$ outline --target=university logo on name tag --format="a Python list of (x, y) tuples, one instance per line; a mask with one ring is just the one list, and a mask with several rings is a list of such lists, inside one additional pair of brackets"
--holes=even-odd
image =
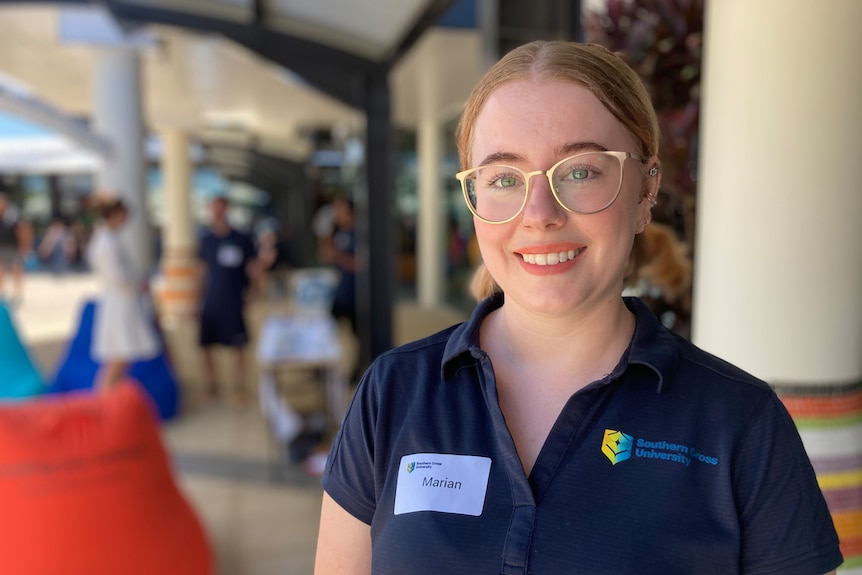
[(408, 454), (401, 458), (398, 474), (394, 511), (395, 515), (424, 511), (432, 511), (477, 516), (482, 514), (490, 472), (491, 458), (476, 456), (432, 453)]

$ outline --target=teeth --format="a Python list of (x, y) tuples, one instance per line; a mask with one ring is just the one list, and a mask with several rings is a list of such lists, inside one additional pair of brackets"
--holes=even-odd
[(521, 254), (524, 261), (527, 263), (543, 266), (550, 265), (555, 265), (559, 263), (563, 263), (574, 258), (581, 250), (570, 250), (557, 253), (539, 254)]

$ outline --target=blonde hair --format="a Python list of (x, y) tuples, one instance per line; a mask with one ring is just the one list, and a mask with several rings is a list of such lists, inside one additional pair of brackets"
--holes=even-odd
[[(637, 74), (617, 55), (600, 45), (561, 41), (535, 41), (514, 49), (497, 62), (482, 78), (469, 96), (456, 133), (460, 161), (462, 170), (472, 166), (471, 149), (476, 119), (493, 91), (505, 83), (520, 80), (560, 81), (578, 84), (590, 90), (603, 106), (626, 128), (640, 148), (639, 153), (647, 157), (658, 156), (660, 133), (656, 114), (647, 90)], [(479, 264), (469, 290), (473, 296), (481, 300), (501, 290), (483, 264)]]

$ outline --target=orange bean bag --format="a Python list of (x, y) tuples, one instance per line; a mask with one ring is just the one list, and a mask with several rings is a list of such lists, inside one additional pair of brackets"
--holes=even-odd
[(176, 485), (157, 428), (157, 413), (145, 393), (136, 382), (126, 382), (107, 393), (75, 392), (59, 396), (48, 396), (24, 403), (0, 405), (0, 550), (0, 573), (35, 575), (149, 575), (159, 574), (210, 575), (213, 571), (211, 551), (201, 524)]

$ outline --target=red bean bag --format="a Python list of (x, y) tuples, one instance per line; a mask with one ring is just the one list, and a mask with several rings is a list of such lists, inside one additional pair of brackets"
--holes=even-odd
[(77, 392), (56, 396), (46, 396), (24, 403), (0, 405), (0, 550), (0, 573), (36, 575), (166, 574), (207, 575), (213, 572), (211, 552), (202, 525), (176, 485), (157, 428), (157, 412), (151, 401), (137, 383), (129, 381), (106, 393)]

